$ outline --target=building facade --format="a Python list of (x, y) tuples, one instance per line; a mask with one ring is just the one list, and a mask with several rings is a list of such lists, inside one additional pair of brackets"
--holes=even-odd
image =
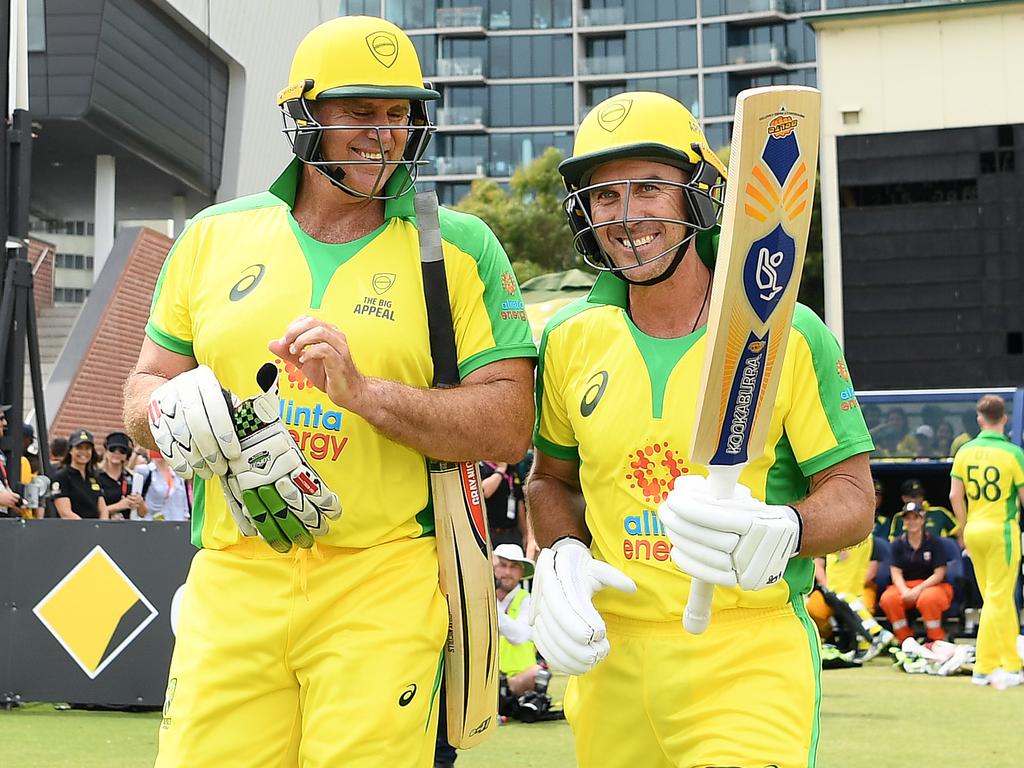
[(815, 85), (814, 33), (798, 16), (805, 11), (820, 10), (822, 0), (340, 0), (339, 13), (381, 15), (408, 31), (419, 51), (426, 76), (443, 95), (435, 114), (439, 132), (432, 144), (433, 161), (427, 172), (444, 202), (455, 202), (467, 192), (473, 179), (487, 176), (505, 182), (517, 166), (528, 162), (552, 145), (569, 154), (575, 130), (594, 104), (623, 90), (657, 90), (680, 100), (700, 121), (714, 148), (728, 144), (735, 97), (744, 88), (778, 84)]

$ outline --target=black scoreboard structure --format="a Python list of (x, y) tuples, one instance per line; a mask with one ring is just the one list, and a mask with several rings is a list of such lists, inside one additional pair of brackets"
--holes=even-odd
[(843, 280), (843, 319), (846, 355), (859, 389), (884, 389), (1019, 386), (1024, 379), (1024, 124), (1012, 124), (836, 137)]

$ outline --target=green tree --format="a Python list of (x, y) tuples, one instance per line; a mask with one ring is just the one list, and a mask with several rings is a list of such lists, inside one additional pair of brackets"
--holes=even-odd
[(475, 180), (468, 195), (455, 206), (459, 210), (476, 215), (488, 224), (506, 250), (520, 281), (545, 272), (564, 270), (578, 265), (579, 261), (561, 204), (565, 192), (557, 167), (563, 157), (556, 148), (550, 147), (543, 154), (527, 165), (518, 167), (512, 177), (507, 191), (490, 179)]

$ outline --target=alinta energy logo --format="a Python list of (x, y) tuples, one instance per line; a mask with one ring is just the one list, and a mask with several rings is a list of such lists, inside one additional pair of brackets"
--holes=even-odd
[(303, 390), (312, 386), (308, 379), (300, 368), (289, 362), (285, 362), (277, 357), (274, 362), (285, 376), (289, 387), (293, 389)]
[(667, 499), (668, 494), (676, 478), (690, 472), (684, 460), (667, 442), (657, 442), (637, 449), (630, 454), (625, 478), (630, 484), (631, 489), (640, 489), (646, 502), (650, 504), (659, 504)]
[(399, 51), (398, 39), (393, 33), (386, 31), (379, 31), (370, 34), (365, 38), (371, 53), (377, 61), (381, 63), (385, 68), (389, 68), (394, 65), (397, 59)]
[(502, 273), (501, 279), (502, 285), (507, 294), (511, 296), (514, 296), (516, 292), (516, 285), (514, 277), (510, 272), (506, 271)]
[(608, 132), (613, 132), (620, 127), (630, 112), (633, 103), (632, 99), (626, 98), (615, 100), (603, 106), (598, 113), (597, 120), (600, 127)]
[[(287, 382), (289, 389), (298, 391), (293, 394), (282, 390), (279, 415), (299, 448), (311, 459), (337, 461), (350, 438), (340, 435), (344, 416), (341, 410), (326, 409), (320, 399), (320, 394), (302, 371), (293, 364), (276, 358), (275, 363)], [(312, 398), (317, 398), (311, 405), (307, 402)]]
[(32, 610), (34, 614), (90, 679), (94, 679), (103, 672), (158, 615), (158, 611), (101, 546), (96, 546), (55, 585)]

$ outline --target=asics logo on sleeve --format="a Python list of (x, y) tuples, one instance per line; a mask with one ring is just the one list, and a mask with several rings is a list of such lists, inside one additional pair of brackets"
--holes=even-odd
[(414, 684), (410, 684), (403, 692), (399, 698), (398, 702), (400, 707), (404, 707), (410, 704), (414, 697), (417, 691), (417, 686)]
[(253, 264), (245, 269), (241, 278), (231, 289), (229, 293), (229, 299), (233, 302), (241, 300), (254, 290), (261, 281), (265, 273), (265, 266), (262, 264)]
[(609, 374), (602, 370), (592, 376), (588, 381), (589, 386), (583, 395), (580, 406), (580, 412), (583, 417), (589, 417), (593, 412), (602, 398), (609, 380)]

